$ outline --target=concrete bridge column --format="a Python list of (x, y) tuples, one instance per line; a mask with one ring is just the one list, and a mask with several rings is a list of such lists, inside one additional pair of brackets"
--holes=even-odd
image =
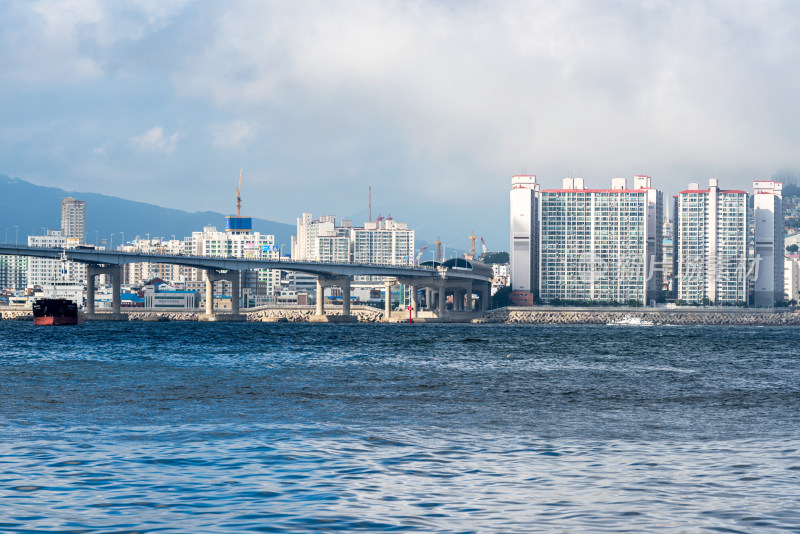
[(351, 284), (350, 279), (351, 278), (347, 277), (342, 280), (341, 285), (343, 303), (342, 312), (343, 316), (348, 317), (350, 316), (350, 310)]
[(490, 303), (491, 295), (491, 282), (487, 282), (486, 287), (482, 296), (481, 301), (481, 309), (484, 313), (488, 311)]
[(87, 291), (86, 314), (91, 315), (95, 314), (95, 278), (96, 274), (94, 271), (94, 267), (90, 265), (87, 265)]
[(418, 317), (418, 309), (417, 288), (413, 285), (409, 285), (410, 299), (410, 305), (412, 308), (413, 319)]
[(321, 280), (321, 277), (318, 277), (316, 283), (316, 308), (315, 315), (320, 316), (324, 315), (324, 286)]
[[(87, 265), (87, 304), (85, 318), (88, 320), (127, 320), (127, 316), (121, 314), (121, 265)], [(96, 295), (95, 276), (104, 274), (111, 277), (112, 285), (112, 313), (100, 315), (96, 313), (95, 299)]]
[(206, 297), (205, 309), (207, 315), (213, 315), (214, 311), (214, 280), (210, 270), (206, 270), (206, 292), (205, 299)]
[(121, 312), (121, 266), (117, 265), (110, 268), (112, 272), (112, 313), (118, 316)]
[(465, 291), (466, 295), (466, 301), (465, 308), (467, 312), (472, 312), (474, 307), (473, 288), (472, 282), (471, 281), (467, 283), (467, 287)]
[(229, 271), (229, 280), (231, 284), (231, 297), (232, 301), (231, 304), (232, 314), (239, 315), (240, 311), (240, 273), (237, 271)]
[(439, 283), (438, 296), (438, 306), (439, 318), (443, 320), (445, 319), (446, 307), (446, 285), (444, 279)]
[[(235, 321), (246, 321), (246, 316), (240, 314), (239, 297), (240, 284), (239, 279), (240, 275), (239, 271), (233, 270), (222, 273), (214, 269), (206, 269), (206, 313), (197, 317), (201, 321), (224, 321), (228, 322)], [(228, 281), (231, 285), (231, 313), (214, 313), (214, 283), (218, 281)]]
[(425, 290), (425, 295), (426, 309), (428, 310), (432, 310), (433, 308), (432, 297), (432, 293), (433, 293), (430, 287), (426, 287)]
[(392, 305), (391, 302), (391, 291), (393, 284), (391, 281), (385, 281), (384, 287), (385, 297), (385, 302), (384, 319), (388, 321), (391, 316)]

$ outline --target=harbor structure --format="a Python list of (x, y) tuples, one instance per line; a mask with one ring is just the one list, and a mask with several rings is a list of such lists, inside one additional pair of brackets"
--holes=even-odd
[(676, 295), (678, 303), (712, 305), (746, 305), (748, 299), (748, 193), (740, 190), (721, 190), (717, 178), (711, 178), (707, 189), (701, 189), (696, 182), (674, 197), (674, 234), (673, 269), (677, 291)]
[(772, 307), (777, 303), (784, 300), (784, 263), (782, 183), (770, 180), (754, 181), (753, 190), (754, 260), (758, 262), (753, 272), (753, 304), (757, 307)]
[(513, 301), (518, 304), (532, 305), (538, 291), (539, 283), (539, 205), (540, 185), (536, 182), (536, 175), (517, 175), (512, 177), (512, 184), (510, 194), (510, 248), (509, 252), (510, 280)]
[(67, 241), (76, 240), (79, 245), (85, 243), (85, 201), (81, 201), (71, 197), (67, 197), (61, 199), (61, 230), (64, 237)]
[(582, 178), (564, 178), (561, 189), (541, 190), (539, 266), (541, 301), (596, 302), (643, 304), (660, 297), (661, 291), (663, 208), (663, 194), (652, 187), (651, 178), (647, 176), (635, 176), (629, 189), (626, 178), (613, 178), (611, 189), (588, 189)]

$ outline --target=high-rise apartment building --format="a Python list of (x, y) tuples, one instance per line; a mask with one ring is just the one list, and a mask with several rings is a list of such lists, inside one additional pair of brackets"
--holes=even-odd
[(353, 258), (354, 263), (379, 264), (413, 266), (415, 241), (414, 230), (409, 230), (406, 223), (399, 223), (389, 216), (385, 218), (379, 217), (375, 222), (367, 222), (363, 228), (352, 228)]
[(344, 220), (338, 226), (334, 215), (327, 215), (314, 220), (311, 213), (304, 213), (297, 221), (297, 235), (292, 237), (292, 259), (308, 261), (333, 262), (348, 262), (399, 265), (412, 265), (414, 258), (414, 231), (409, 229), (406, 223), (397, 222), (391, 216), (379, 217), (374, 222), (366, 222), (363, 227), (354, 227), (352, 221)]
[(735, 305), (748, 303), (748, 231), (747, 226), (748, 196), (745, 191), (719, 189), (717, 178), (711, 178), (708, 189), (701, 190), (695, 182), (675, 197), (674, 210), (674, 239), (673, 268), (677, 289), (677, 299), (686, 303)]
[(570, 301), (636, 302), (643, 304), (660, 296), (661, 286), (663, 210), (663, 197), (661, 192), (652, 188), (650, 176), (635, 176), (632, 188), (628, 188), (626, 178), (613, 178), (611, 189), (587, 189), (582, 178), (565, 178), (561, 189), (541, 191), (539, 267), (540, 297), (545, 303), (556, 299)]
[[(192, 255), (199, 255), (234, 258), (258, 259), (279, 260), (279, 248), (275, 244), (275, 239), (273, 235), (265, 235), (253, 231), (249, 228), (240, 228), (223, 232), (217, 231), (216, 227), (210, 226), (204, 228), (202, 232), (193, 232), (192, 236), (185, 239), (184, 244), (184, 253)], [(258, 281), (266, 284), (266, 292), (270, 295), (280, 287), (280, 271), (276, 269), (260, 269)], [(187, 279), (197, 281), (205, 279), (205, 271), (201, 269), (189, 269)]]
[(62, 198), (61, 207), (61, 230), (63, 235), (67, 241), (76, 240), (78, 244), (85, 243), (85, 202), (77, 200), (71, 197)]
[(4, 289), (11, 290), (20, 290), (26, 288), (27, 274), (28, 258), (24, 256), (0, 255), (0, 290)]
[[(34, 287), (38, 286), (44, 289), (51, 287), (56, 283), (66, 283), (81, 285), (86, 281), (86, 264), (43, 258), (30, 256), (27, 263), (27, 287)], [(40, 236), (28, 236), (28, 246), (47, 248), (71, 248), (78, 244), (74, 237), (69, 242), (60, 230), (48, 230), (46, 235)]]
[(540, 185), (536, 183), (536, 176), (530, 175), (512, 176), (512, 185), (510, 193), (510, 251), (509, 255), (511, 288), (513, 292), (526, 292), (534, 295), (538, 292), (539, 280), (539, 215), (538, 210)]
[(773, 181), (753, 181), (753, 212), (755, 265), (753, 271), (754, 292), (753, 297), (753, 302), (756, 307), (773, 307), (776, 303), (784, 300), (784, 259), (783, 226), (782, 183)]

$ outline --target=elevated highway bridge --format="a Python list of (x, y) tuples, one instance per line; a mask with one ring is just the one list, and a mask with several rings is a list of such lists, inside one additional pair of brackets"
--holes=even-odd
[[(55, 259), (63, 259), (87, 265), (87, 318), (91, 319), (95, 314), (95, 276), (102, 274), (110, 276), (112, 283), (112, 315), (121, 317), (121, 265), (135, 263), (175, 264), (204, 270), (206, 275), (206, 309), (205, 320), (242, 320), (239, 310), (240, 271), (258, 269), (275, 269), (305, 273), (317, 276), (316, 316), (325, 317), (323, 292), (325, 287), (341, 287), (343, 299), (342, 314), (347, 318), (350, 314), (351, 285), (355, 276), (373, 276), (382, 278), (386, 293), (385, 317), (391, 317), (391, 288), (396, 282), (410, 287), (412, 316), (419, 314), (420, 291), (425, 291), (425, 307), (440, 320), (447, 320), (447, 297), (452, 296), (452, 311), (487, 311), (491, 290), (492, 269), (481, 262), (457, 258), (441, 262), (427, 261), (416, 267), (372, 264), (312, 262), (304, 261), (251, 259), (186, 255), (172, 255), (99, 250), (87, 248), (42, 248), (0, 243), (0, 254)], [(232, 289), (232, 314), (219, 314), (213, 311), (214, 282), (220, 280), (230, 281)]]

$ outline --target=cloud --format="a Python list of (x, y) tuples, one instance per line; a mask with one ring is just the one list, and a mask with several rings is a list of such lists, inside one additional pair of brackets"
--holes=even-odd
[(227, 123), (218, 123), (212, 124), (209, 128), (212, 138), (212, 144), (218, 148), (228, 149), (245, 148), (252, 143), (256, 135), (256, 130), (251, 124), (243, 120), (237, 120)]
[(164, 129), (160, 126), (156, 126), (141, 135), (132, 137), (130, 140), (132, 144), (141, 150), (161, 152), (168, 154), (175, 152), (177, 148), (177, 143), (181, 136), (180, 132), (176, 132), (168, 136), (164, 135)]

